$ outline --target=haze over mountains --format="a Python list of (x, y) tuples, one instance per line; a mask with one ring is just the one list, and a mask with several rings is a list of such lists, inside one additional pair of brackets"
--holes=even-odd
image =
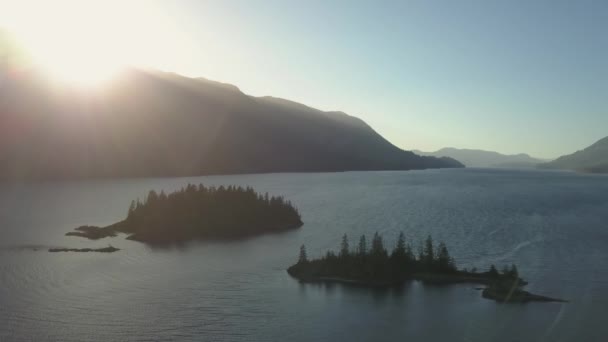
[(277, 98), (248, 96), (234, 86), (208, 80), (183, 77), (176, 74), (129, 69), (104, 90), (88, 91), (56, 89), (41, 79), (28, 75), (4, 83), (0, 97), (0, 179), (63, 179), (97, 177), (182, 176), (210, 174), (277, 172), (312, 172), (358, 170), (403, 170), (463, 166), (450, 158), (423, 157), (397, 148), (361, 120), (340, 112), (325, 112), (297, 103)]
[(587, 172), (596, 173), (608, 173), (608, 137), (605, 137), (588, 147), (569, 155), (562, 156), (551, 162), (540, 165), (540, 167), (548, 169), (563, 169)]
[(514, 155), (507, 155), (491, 151), (472, 149), (443, 148), (434, 152), (425, 152), (414, 150), (413, 152), (421, 155), (439, 157), (449, 157), (457, 160), (464, 164), (467, 167), (496, 168), (534, 168), (539, 164), (548, 161), (541, 159), (535, 158), (523, 153)]

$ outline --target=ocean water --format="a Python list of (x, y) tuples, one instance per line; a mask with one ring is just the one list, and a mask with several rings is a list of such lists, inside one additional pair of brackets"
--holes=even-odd
[[(564, 172), (473, 169), (400, 172), (366, 172), (216, 176), (188, 178), (137, 179), (0, 184), (0, 341), (488, 341), (606, 341), (608, 331), (608, 177)], [(259, 191), (286, 196), (301, 210), (304, 226), (296, 231), (233, 242), (201, 242), (173, 248), (153, 248), (120, 237), (91, 241), (63, 234), (82, 224), (107, 225), (125, 217), (130, 200), (144, 196), (151, 189), (171, 191), (190, 183), (250, 185)], [(399, 289), (377, 290), (339, 285), (300, 284), (284, 271), (296, 261), (300, 244), (306, 244), (310, 256), (321, 256), (330, 247), (337, 251), (342, 234), (349, 234), (353, 246), (359, 235), (381, 232), (390, 247), (401, 230), (414, 245), (429, 234), (445, 242), (460, 266), (482, 269), (493, 263), (499, 265), (516, 263), (531, 292), (567, 299), (568, 303), (499, 304), (482, 298), (475, 285), (428, 286), (414, 281)], [(48, 247), (103, 247), (111, 244), (123, 250), (112, 254), (86, 253), (47, 253)]]

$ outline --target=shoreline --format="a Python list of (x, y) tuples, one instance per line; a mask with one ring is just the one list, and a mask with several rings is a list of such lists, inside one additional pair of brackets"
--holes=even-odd
[[(445, 285), (462, 284), (473, 284), (484, 285), (487, 287), (481, 288), (483, 298), (490, 299), (500, 303), (551, 302), (567, 303), (567, 300), (534, 294), (517, 288), (517, 286), (509, 291), (502, 291), (491, 285), (495, 282), (495, 279), (465, 275), (428, 274), (429, 273), (414, 274), (404, 279), (375, 281), (370, 280), (327, 276), (311, 276), (303, 277), (288, 269), (287, 272), (290, 276), (302, 283), (331, 283), (373, 288), (388, 288), (400, 286), (408, 282), (415, 281), (419, 281), (425, 284)], [(520, 279), (520, 285), (522, 286), (528, 283)]]
[(52, 248), (48, 249), (48, 252), (54, 253), (59, 252), (75, 252), (86, 253), (90, 252), (107, 253), (113, 253), (120, 250), (121, 249), (111, 246), (107, 246), (109, 247), (97, 248), (65, 248), (67, 247), (59, 248)]

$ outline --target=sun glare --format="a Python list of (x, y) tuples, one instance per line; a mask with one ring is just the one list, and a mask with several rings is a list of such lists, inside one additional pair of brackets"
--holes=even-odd
[(83, 86), (99, 85), (115, 76), (126, 65), (153, 66), (154, 62), (152, 56), (163, 55), (157, 42), (160, 37), (176, 34), (169, 21), (150, 2), (138, 1), (77, 1), (71, 0), (6, 2), (0, 0), (1, 9), (0, 22), (7, 26), (9, 31), (24, 48), (29, 55), (34, 67), (39, 68), (55, 81), (72, 85)]

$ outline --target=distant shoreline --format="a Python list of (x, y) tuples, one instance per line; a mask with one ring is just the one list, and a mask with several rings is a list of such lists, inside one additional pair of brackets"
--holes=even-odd
[(79, 252), (83, 253), (92, 252), (107, 253), (111, 253), (121, 250), (112, 246), (107, 246), (109, 247), (97, 248), (96, 249), (90, 248), (50, 248), (48, 251), (52, 253), (61, 252)]

